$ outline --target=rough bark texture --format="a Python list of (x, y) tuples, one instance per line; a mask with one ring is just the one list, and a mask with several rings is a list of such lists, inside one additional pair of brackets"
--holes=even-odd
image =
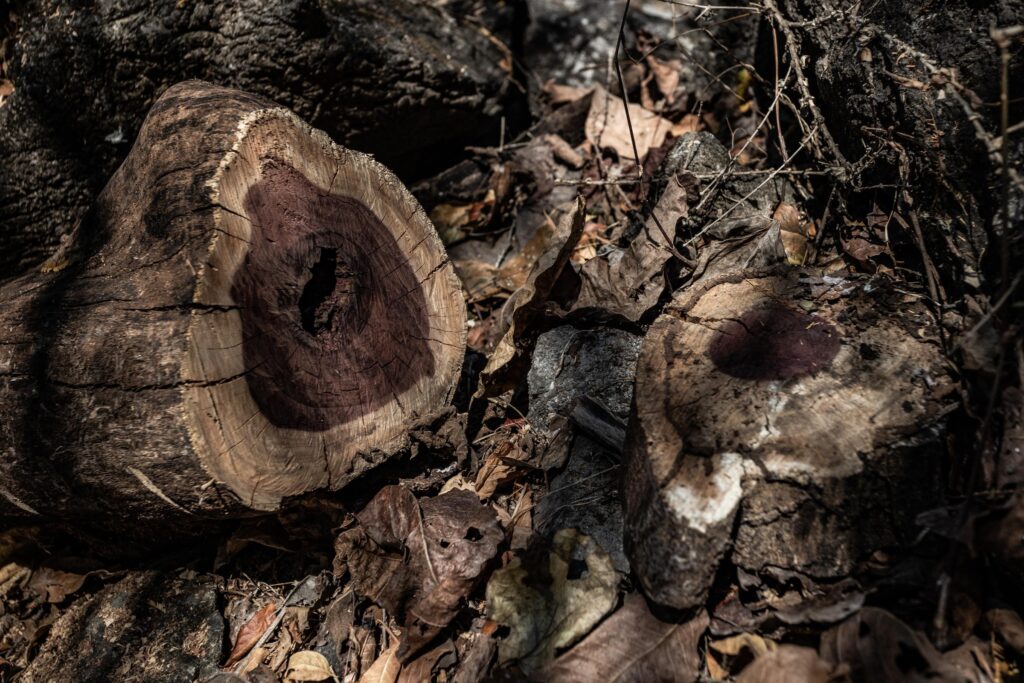
[[(783, 61), (794, 52), (802, 56), (807, 85), (821, 114), (818, 125), (825, 157), (843, 168), (847, 203), (886, 201), (872, 191), (890, 194), (899, 189), (908, 195), (921, 219), (924, 240), (951, 299), (994, 276), (998, 250), (987, 249), (1000, 208), (1003, 182), (997, 154), (999, 137), (1000, 55), (988, 29), (1018, 24), (1024, 14), (1024, 1), (975, 2), (966, 0), (938, 3), (889, 2), (857, 5), (841, 1), (782, 0), (770, 3), (768, 17), (778, 29)], [(1019, 84), (1024, 81), (1024, 46), (1018, 41), (1009, 47), (1010, 122), (1021, 119)], [(759, 49), (759, 72), (773, 74), (771, 25), (765, 22)], [(1011, 168), (1019, 168), (1024, 152), (1024, 137), (1012, 136), (1007, 147)], [(1019, 224), (1022, 197), (1018, 187), (1011, 195), (1010, 213)], [(891, 239), (908, 242), (915, 251), (914, 236), (898, 233)], [(1017, 240), (1011, 246), (1018, 255), (1021, 244)], [(804, 101), (809, 120), (816, 119)]]
[(0, 274), (40, 262), (56, 242), (74, 226), (128, 150), (150, 105), (170, 85), (193, 77), (245, 90), (285, 105), (341, 143), (376, 155), (395, 170), (439, 168), (467, 144), (496, 143), (504, 104), (518, 93), (500, 64), (503, 54), (470, 16), (457, 20), (439, 5), (411, 0), (383, 3), (349, 0), (317, 3), (309, 0), (159, 3), (124, 0), (85, 4), (63, 0), (33, 0), (14, 10), (18, 27), (8, 61), (15, 92), (0, 110)]
[(319, 488), (337, 489), (402, 446), (412, 421), (444, 406), (458, 377), (465, 339), (465, 309), (458, 281), (431, 223), (398, 180), (373, 159), (337, 146), (289, 112), (253, 95), (193, 81), (170, 88), (153, 107), (133, 149), (70, 242), (38, 272), (9, 281), (0, 292), (0, 453), (0, 495), (5, 512), (73, 517), (80, 522), (126, 528), (220, 518), (248, 510), (276, 510), (283, 498)]
[[(939, 430), (950, 390), (934, 316), (918, 295), (903, 290), (887, 279), (792, 265), (796, 236), (780, 226), (784, 211), (742, 202), (733, 211), (734, 218), (711, 225), (699, 241), (696, 278), (678, 293), (649, 330), (641, 349), (626, 449), (624, 496), (627, 553), (644, 590), (657, 602), (681, 609), (704, 604), (718, 566), (731, 550), (732, 562), (751, 571), (777, 566), (819, 577), (842, 576), (872, 550), (912, 540), (915, 514), (941, 500), (942, 476)], [(708, 159), (725, 153), (712, 138), (686, 137), (679, 144)], [(766, 186), (761, 198), (786, 192)]]
[(212, 580), (151, 572), (134, 572), (94, 595), (77, 601), (56, 623), (37, 657), (18, 679), (27, 683), (51, 683), (57, 681), (147, 683), (153, 681), (184, 683), (200, 680), (216, 672), (223, 647), (224, 625), (217, 604), (217, 596)]

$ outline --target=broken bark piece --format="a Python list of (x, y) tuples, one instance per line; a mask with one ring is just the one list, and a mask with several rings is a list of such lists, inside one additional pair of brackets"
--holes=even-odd
[(680, 292), (647, 333), (638, 365), (633, 413), (626, 448), (625, 504), (627, 552), (644, 589), (656, 602), (682, 609), (703, 604), (718, 564), (731, 548), (733, 563), (753, 572), (770, 565), (825, 578), (848, 574), (857, 560), (876, 549), (913, 540), (915, 514), (941, 499), (939, 436), (951, 389), (932, 316), (923, 302), (883, 278), (835, 277), (810, 269), (758, 274), (751, 270), (709, 277)]
[(415, 419), (441, 409), (451, 396), (461, 366), (465, 337), (465, 310), (459, 283), (432, 225), (414, 199), (391, 173), (368, 156), (344, 149), (285, 109), (251, 95), (194, 81), (174, 86), (154, 105), (131, 153), (105, 189), (72, 243), (38, 272), (7, 283), (0, 308), (0, 405), (5, 406), (0, 435), (0, 499), (12, 513), (72, 517), (82, 522), (140, 528), (155, 521), (217, 519), (234, 514), (277, 509), (283, 498), (318, 489), (337, 489), (402, 446)]
[(27, 683), (47, 683), (59, 681), (144, 683), (150, 681), (189, 683), (215, 674), (223, 645), (223, 621), (219, 611), (213, 582), (206, 579), (167, 575), (156, 572), (134, 572), (120, 581), (108, 586), (95, 595), (77, 601), (58, 619), (39, 653), (18, 679)]

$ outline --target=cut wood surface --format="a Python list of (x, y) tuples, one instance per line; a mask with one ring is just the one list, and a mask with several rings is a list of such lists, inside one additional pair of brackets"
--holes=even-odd
[(219, 518), (248, 510), (275, 510), (285, 497), (319, 489), (337, 489), (400, 448), (412, 423), (442, 408), (450, 397), (461, 366), (465, 336), (465, 309), (458, 281), (431, 223), (400, 181), (370, 157), (340, 147), (288, 111), (258, 97), (193, 81), (174, 86), (154, 105), (127, 160), (111, 180), (73, 239), (38, 272), (10, 281), (0, 293), (0, 404), (5, 414), (0, 429), (0, 497), (10, 512), (106, 519)]
[[(915, 514), (941, 503), (943, 461), (939, 427), (950, 403), (952, 386), (942, 352), (940, 332), (933, 313), (919, 295), (905, 291), (889, 278), (793, 265), (794, 255), (806, 248), (785, 201), (768, 212), (750, 202), (728, 203), (736, 217), (710, 226), (700, 242), (695, 279), (676, 293), (648, 331), (639, 358), (625, 458), (624, 498), (627, 554), (642, 585), (653, 600), (676, 609), (703, 606), (720, 563), (727, 559), (751, 573), (775, 566), (817, 577), (841, 577), (874, 550), (913, 541)], [(700, 145), (720, 147), (706, 137)]]

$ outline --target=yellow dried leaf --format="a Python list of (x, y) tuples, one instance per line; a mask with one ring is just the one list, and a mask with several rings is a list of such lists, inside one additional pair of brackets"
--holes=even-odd
[(746, 650), (757, 657), (777, 649), (777, 644), (758, 635), (747, 633), (742, 633), (734, 636), (711, 642), (708, 646), (707, 666), (710, 676), (715, 680), (724, 680), (736, 672), (730, 670), (730, 666), (740, 653)]
[(397, 640), (392, 646), (385, 650), (363, 674), (359, 679), (359, 683), (395, 683), (401, 671), (401, 665), (397, 657), (398, 645)]
[(324, 656), (317, 652), (307, 650), (297, 652), (291, 655), (288, 661), (286, 680), (291, 681), (338, 681), (337, 677), (328, 661)]

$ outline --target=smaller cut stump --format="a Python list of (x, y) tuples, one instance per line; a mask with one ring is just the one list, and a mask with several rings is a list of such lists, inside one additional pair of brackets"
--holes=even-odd
[(902, 292), (886, 278), (838, 277), (817, 270), (785, 267), (709, 275), (680, 292), (649, 330), (642, 346), (626, 453), (625, 499), (627, 551), (645, 590), (657, 602), (680, 609), (702, 605), (721, 561), (731, 552), (731, 562), (754, 573), (770, 565), (824, 578), (844, 575), (873, 550), (913, 540), (915, 513), (940, 503), (942, 491), (940, 429), (951, 389), (932, 315), (919, 297)]

